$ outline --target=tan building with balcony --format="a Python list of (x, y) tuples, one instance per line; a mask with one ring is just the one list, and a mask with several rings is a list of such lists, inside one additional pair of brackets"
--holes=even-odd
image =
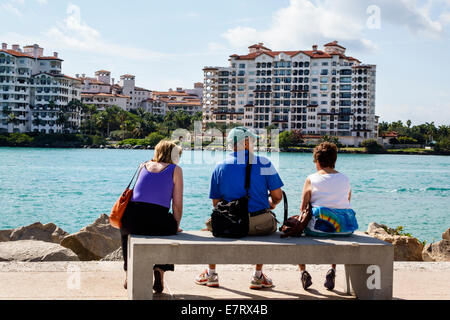
[(81, 82), (77, 79), (61, 74), (63, 60), (59, 58), (56, 52), (51, 56), (44, 56), (44, 49), (37, 45), (27, 46), (21, 49), (19, 45), (13, 45), (9, 50), (6, 43), (3, 43), (0, 52), (0, 98), (1, 114), (0, 131), (7, 132), (35, 132), (50, 133), (77, 132), (80, 125), (80, 110), (73, 109), (71, 102), (80, 100)]
[(323, 50), (319, 50), (316, 44), (311, 50), (281, 51), (272, 51), (261, 43), (250, 46), (247, 54), (230, 56), (229, 67), (204, 67), (203, 116), (204, 126), (208, 123), (237, 124), (258, 130), (273, 126), (281, 131), (292, 130), (301, 130), (304, 135), (325, 135), (336, 136), (349, 145), (357, 145), (365, 139), (378, 137), (378, 119), (375, 114), (376, 66), (363, 64), (357, 59), (346, 55), (346, 49), (335, 41), (324, 45)]

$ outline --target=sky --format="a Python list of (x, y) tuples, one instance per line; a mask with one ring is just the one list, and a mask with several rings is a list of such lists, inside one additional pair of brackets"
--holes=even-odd
[(52, 55), (55, 50), (64, 61), (63, 72), (68, 75), (83, 74), (93, 76), (96, 70), (107, 69), (117, 81), (122, 74), (135, 74), (137, 86), (155, 90), (165, 90), (178, 87), (192, 88), (194, 82), (203, 82), (203, 66), (229, 66), (228, 57), (233, 54), (246, 54), (250, 45), (261, 42), (273, 50), (310, 50), (315, 43), (321, 49), (323, 44), (336, 40), (347, 49), (347, 54), (369, 64), (377, 64), (376, 112), (383, 121), (411, 120), (415, 124), (434, 121), (438, 125), (450, 125), (450, 0), (223, 0), (176, 0), (166, 1), (144, 0), (0, 0), (0, 42), (22, 46), (36, 43), (45, 48), (45, 55)]

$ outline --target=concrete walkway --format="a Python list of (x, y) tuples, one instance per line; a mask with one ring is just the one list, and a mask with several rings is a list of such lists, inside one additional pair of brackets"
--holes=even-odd
[[(69, 262), (25, 263), (12, 262), (10, 263), (0, 263), (0, 299), (64, 299), (74, 300), (83, 299), (105, 300), (116, 299), (127, 299), (127, 293), (123, 288), (124, 274), (121, 262)], [(344, 275), (343, 266), (337, 266), (336, 291), (330, 292), (323, 287), (324, 279), (328, 266), (309, 266), (308, 269), (313, 278), (313, 284), (309, 291), (305, 291), (301, 288), (300, 274), (295, 266), (268, 265), (263, 270), (274, 280), (275, 288), (256, 291), (248, 288), (253, 268), (248, 265), (233, 266), (229, 265), (218, 265), (221, 288), (209, 288), (195, 285), (193, 279), (206, 266), (186, 266), (178, 265), (174, 273), (168, 272), (165, 277), (165, 284), (166, 288), (163, 295), (155, 295), (155, 299), (187, 299), (191, 300), (214, 299), (303, 299), (354, 299), (344, 293)], [(450, 299), (450, 262), (440, 263), (416, 263), (396, 262), (394, 270), (394, 299)]]

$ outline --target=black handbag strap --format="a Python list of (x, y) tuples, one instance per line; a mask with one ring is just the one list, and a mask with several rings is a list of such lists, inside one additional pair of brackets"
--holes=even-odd
[(251, 180), (251, 176), (252, 164), (250, 161), (250, 152), (248, 152), (246, 170), (245, 184), (246, 194), (247, 192), (247, 197), (249, 197), (249, 192)]
[(282, 192), (283, 196), (284, 208), (284, 221), (285, 223), (288, 219), (288, 202), (286, 194), (283, 190)]
[[(135, 172), (127, 188), (127, 189), (131, 189), (130, 188), (132, 184), (135, 179), (136, 175), (137, 175), (138, 178), (139, 176), (139, 175), (142, 169), (144, 168), (145, 164), (146, 163), (141, 163), (138, 168)], [(137, 182), (137, 177), (136, 180), (133, 185), (133, 190)]]

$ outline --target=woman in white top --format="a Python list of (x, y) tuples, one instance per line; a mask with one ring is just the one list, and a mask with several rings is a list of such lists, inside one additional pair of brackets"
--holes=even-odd
[[(335, 166), (338, 151), (336, 145), (332, 143), (326, 142), (316, 147), (314, 151), (314, 162), (318, 171), (311, 175), (306, 179), (303, 190), (301, 208), (302, 213), (310, 203), (311, 204), (313, 215), (311, 220), (305, 230), (305, 234), (313, 236), (335, 236), (340, 235), (348, 236), (358, 229), (358, 225), (355, 217), (355, 213), (351, 208), (351, 190), (349, 180), (346, 175), (335, 170)], [(335, 285), (336, 265), (332, 265), (326, 276), (325, 287), (329, 290), (333, 290)], [(305, 290), (312, 285), (312, 279), (310, 275), (306, 270), (306, 265), (300, 265), (302, 285)]]

